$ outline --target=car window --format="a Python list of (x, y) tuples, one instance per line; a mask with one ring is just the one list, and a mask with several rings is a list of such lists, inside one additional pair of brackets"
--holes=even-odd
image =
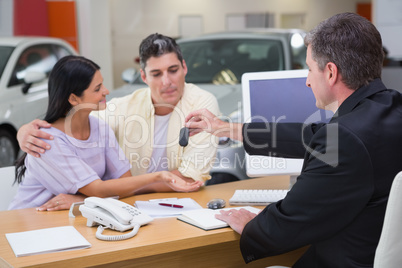
[(236, 84), (240, 83), (242, 74), (246, 72), (253, 72), (279, 70), (284, 70), (285, 67), (282, 43), (277, 40), (240, 39), (223, 39), (219, 40), (207, 40), (179, 43), (188, 68), (188, 72), (185, 80), (190, 83)]
[(73, 54), (71, 52), (64, 47), (59, 45), (53, 45), (54, 52), (56, 55), (57, 59), (59, 59), (65, 56)]
[(24, 78), (27, 71), (36, 71), (45, 73), (47, 77), (58, 59), (56, 55), (53, 51), (51, 45), (46, 44), (44, 45), (37, 45), (30, 47), (23, 51), (18, 60), (15, 67), (11, 78), (9, 84), (11, 86), (22, 84)]
[(0, 79), (2, 75), (2, 74), (7, 63), (12, 52), (14, 48), (13, 47), (1, 46), (0, 49)]
[(306, 64), (306, 47), (304, 44), (304, 37), (305, 36), (300, 33), (296, 33), (292, 35), (291, 34), (290, 41), (291, 50), (292, 62), (292, 69), (306, 69), (308, 68)]

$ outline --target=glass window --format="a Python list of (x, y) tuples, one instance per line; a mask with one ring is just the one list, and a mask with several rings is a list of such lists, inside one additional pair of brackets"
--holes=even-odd
[(2, 74), (12, 52), (14, 48), (13, 47), (9, 47), (3, 46), (1, 47), (0, 48), (0, 77), (1, 79)]
[(58, 59), (59, 59), (65, 56), (71, 55), (72, 53), (64, 47), (59, 45), (54, 45), (53, 48), (54, 48), (54, 52), (56, 55)]
[(51, 51), (53, 51), (51, 45), (45, 44), (47, 45), (36, 45), (28, 48), (23, 52), (18, 60), (11, 78), (9, 84), (11, 86), (22, 84), (25, 76), (28, 71), (36, 71), (45, 73), (47, 77), (58, 59), (56, 55)]
[(246, 72), (256, 72), (263, 71), (282, 70), (285, 68), (283, 51), (282, 45), (280, 41), (266, 39), (262, 40), (254, 39), (222, 39), (218, 40), (211, 40), (191, 42), (184, 42), (180, 44), (188, 69), (186, 81), (190, 83), (240, 84), (242, 74)]
[(297, 33), (292, 35), (290, 40), (292, 59), (292, 69), (304, 69), (308, 68), (306, 64), (306, 52), (307, 50), (304, 44), (304, 37), (299, 33)]

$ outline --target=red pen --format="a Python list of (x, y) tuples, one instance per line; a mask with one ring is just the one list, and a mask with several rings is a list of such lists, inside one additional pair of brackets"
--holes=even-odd
[(175, 204), (163, 203), (159, 203), (159, 205), (164, 206), (176, 208), (184, 208), (182, 207), (184, 206)]

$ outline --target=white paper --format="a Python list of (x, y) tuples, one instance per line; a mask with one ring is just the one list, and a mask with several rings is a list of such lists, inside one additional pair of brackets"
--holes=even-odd
[[(169, 198), (167, 199), (155, 199), (148, 201), (136, 201), (135, 206), (143, 212), (154, 218), (169, 217), (173, 217), (181, 215), (183, 212), (202, 208), (196, 201), (190, 198), (182, 198), (178, 199), (176, 198)], [(174, 204), (183, 206), (183, 208), (178, 208), (163, 206), (159, 205), (159, 203)]]
[(206, 209), (202, 209), (190, 211), (187, 211), (177, 218), (178, 219), (195, 226), (205, 230), (208, 230), (226, 227), (229, 225), (225, 222), (215, 218), (215, 215), (220, 213), (221, 210), (230, 210), (234, 209), (238, 210), (242, 208), (254, 213), (258, 214), (261, 210), (250, 206), (243, 206), (245, 207), (240, 207), (220, 209), (216, 210)]
[(92, 245), (72, 226), (61, 226), (63, 227), (58, 227), (42, 229), (37, 230), (6, 234), (7, 239), (16, 256), (16, 257), (33, 255), (38, 254), (55, 252), (78, 249), (88, 248)]

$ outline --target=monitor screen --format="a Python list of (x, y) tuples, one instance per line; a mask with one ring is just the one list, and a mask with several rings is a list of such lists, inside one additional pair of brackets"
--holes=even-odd
[[(278, 71), (269, 72), (245, 73), (242, 78), (243, 102), (243, 112), (244, 122), (297, 122), (301, 123), (328, 122), (334, 113), (316, 108), (315, 98), (311, 89), (306, 86), (306, 81), (308, 70), (302, 70)], [(283, 174), (292, 175), (298, 175), (301, 170), (303, 159), (294, 159), (278, 157), (256, 156), (251, 156), (246, 153), (246, 165), (247, 175), (251, 177)]]

